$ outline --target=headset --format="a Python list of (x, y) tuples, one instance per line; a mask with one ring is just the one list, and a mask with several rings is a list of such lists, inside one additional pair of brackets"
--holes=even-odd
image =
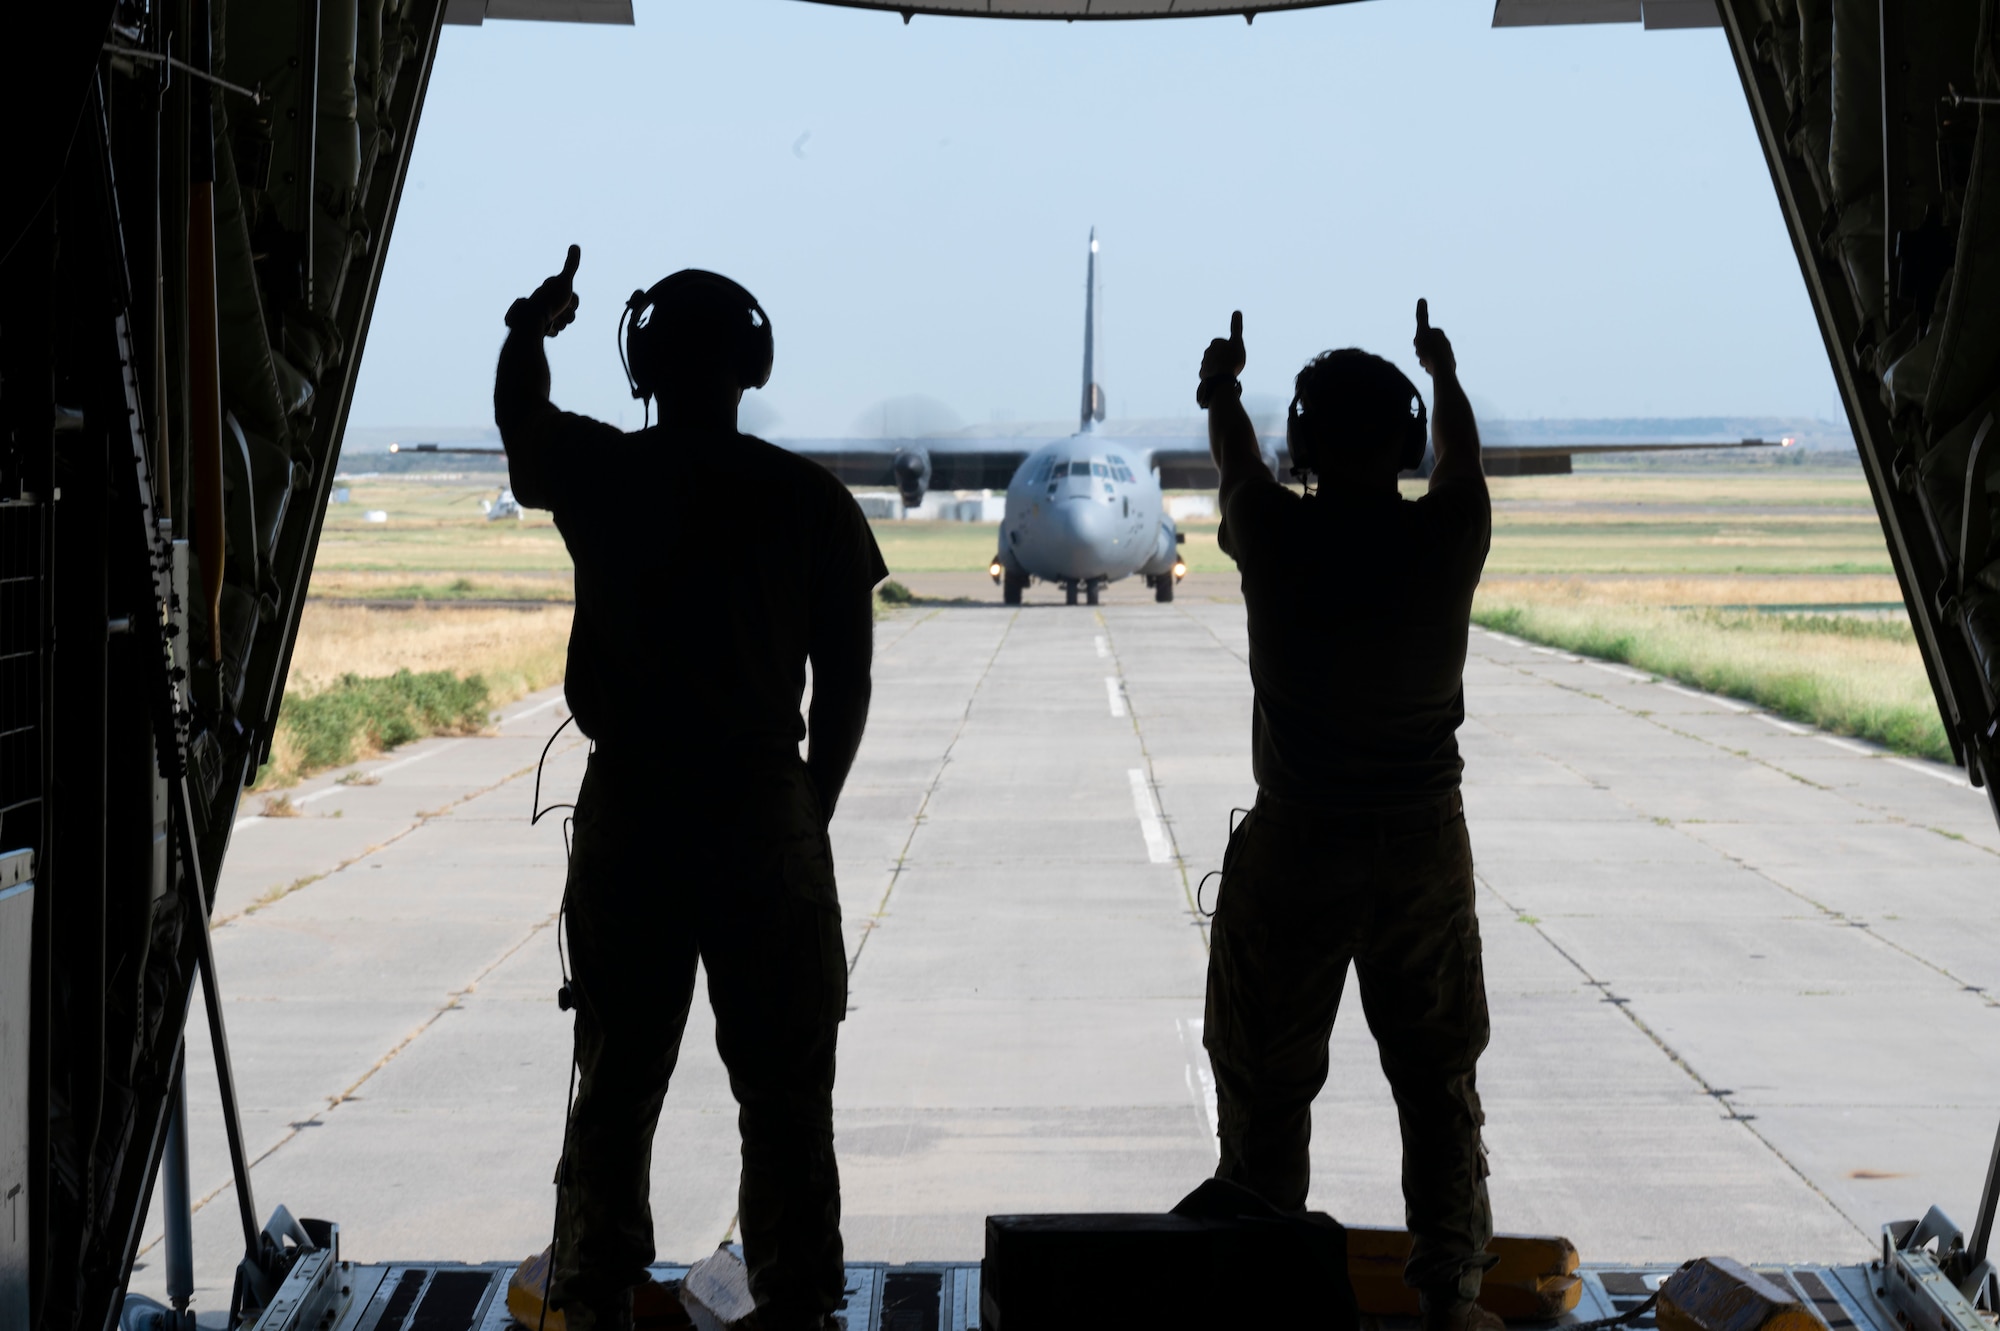
[[(1417, 470), (1422, 466), (1429, 439), (1427, 407), (1421, 394), (1411, 380), (1391, 362), (1379, 361), (1368, 368), (1379, 376), (1384, 369), (1407, 396), (1409, 417), (1396, 444), (1396, 461), (1399, 472)], [(1288, 410), (1286, 437), (1294, 477), (1304, 484), (1315, 469), (1311, 445), (1301, 448), (1305, 435), (1321, 433), (1310, 428), (1302, 432), (1299, 425), (1306, 419), (1306, 409), (1296, 392)]]
[(625, 305), (619, 321), (619, 349), (632, 397), (649, 401), (660, 392), (659, 369), (671, 337), (687, 334), (695, 318), (713, 320), (732, 344), (725, 348), (726, 362), (742, 388), (759, 390), (768, 383), (773, 367), (774, 345), (770, 319), (753, 295), (733, 280), (706, 270), (684, 268), (646, 290), (635, 290)]

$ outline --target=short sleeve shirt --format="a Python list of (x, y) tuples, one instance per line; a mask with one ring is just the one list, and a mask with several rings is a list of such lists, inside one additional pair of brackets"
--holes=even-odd
[(575, 565), (576, 601), (565, 686), (566, 699), (581, 729), (605, 748), (648, 745), (667, 753), (732, 754), (797, 745), (807, 734), (801, 710), (808, 657), (820, 629), (855, 610), (888, 573), (871, 530), (846, 486), (818, 464), (749, 435), (679, 435), (661, 426), (629, 434), (593, 419), (550, 409), (510, 434), (508, 444), (515, 495), (523, 504), (551, 510)]
[(1478, 480), (1456, 482), (1421, 497), (1302, 495), (1258, 477), (1230, 494), (1219, 538), (1240, 569), (1247, 608), (1253, 689), (1253, 770), (1261, 790), (1354, 810), (1420, 804), (1457, 790), (1463, 772), (1455, 735), (1464, 718), (1463, 681), (1472, 600), (1491, 541), (1490, 499)]

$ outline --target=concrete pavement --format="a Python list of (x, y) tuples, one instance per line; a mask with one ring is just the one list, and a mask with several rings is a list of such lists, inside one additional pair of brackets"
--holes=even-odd
[[(1475, 631), (1463, 739), (1495, 1040), (1481, 1068), (1499, 1226), (1568, 1233), (1589, 1260), (1662, 1260), (1720, 1251), (1753, 1260), (1859, 1260), (1877, 1224), (1939, 1204), (1968, 1221), (2000, 1107), (2000, 919), (1990, 906), (2000, 842), (1983, 796), (1945, 773), (1614, 668)], [(849, 1256), (869, 1260), (977, 1258), (984, 1214), (1009, 1210), (1164, 1209), (1213, 1168), (1212, 1100), (1200, 1040), (1206, 932), (1194, 890), (1221, 858), (1231, 808), (1251, 801), (1242, 606), (1186, 597), (1171, 605), (913, 607), (881, 622), (871, 729), (833, 828), (853, 978), (837, 1096)], [(491, 736), (426, 742), (308, 783), (291, 797), (301, 815), (239, 826), (221, 884), (215, 938), (262, 1217), (275, 1204), (339, 1220), (350, 1257), (517, 1258), (546, 1244), (562, 1127), (569, 1020), (554, 1005), (563, 843), (556, 817), (529, 828), (534, 759), (562, 711), (553, 692), (514, 705)], [(732, 1233), (736, 1118), (700, 1001), (655, 1149), (654, 1208), (661, 1256), (690, 1260)], [(1395, 1113), (1353, 1004), (1334, 1035), (1334, 1075), (1316, 1106), (1314, 1203), (1353, 1223), (1399, 1223)], [(225, 1304), (237, 1224), (199, 1015), (189, 1049), (200, 1306)], [(584, 752), (571, 730), (552, 751), (543, 800), (571, 798)], [(156, 1213), (133, 1288), (159, 1293)]]

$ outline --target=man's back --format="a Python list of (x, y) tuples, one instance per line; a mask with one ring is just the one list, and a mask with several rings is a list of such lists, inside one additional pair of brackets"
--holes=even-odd
[(1278, 796), (1357, 808), (1382, 808), (1423, 802), (1458, 789), (1461, 767), (1454, 733), (1463, 720), (1462, 678), (1471, 601), (1490, 542), (1490, 510), (1484, 484), (1452, 484), (1413, 502), (1393, 496), (1300, 496), (1274, 483), (1251, 480), (1230, 495), (1222, 535), (1225, 550), (1238, 560), (1248, 612), (1255, 701), (1252, 765), (1260, 788)]
[(552, 510), (576, 566), (577, 608), (569, 652), (566, 697), (586, 734), (618, 745), (659, 744), (674, 752), (715, 753), (794, 746), (806, 736), (800, 706), (814, 633), (853, 596), (885, 575), (872, 535), (846, 488), (820, 466), (749, 435), (678, 435), (661, 426), (629, 435), (582, 417), (561, 414), (541, 422), (548, 465), (521, 498)]

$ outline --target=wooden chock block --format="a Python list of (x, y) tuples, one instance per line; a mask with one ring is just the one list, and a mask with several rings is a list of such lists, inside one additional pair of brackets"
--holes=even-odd
[(1662, 1284), (1655, 1314), (1659, 1331), (1824, 1331), (1820, 1321), (1790, 1289), (1728, 1257), (1703, 1257), (1678, 1270)]
[[(1547, 1321), (1578, 1307), (1581, 1291), (1578, 1250), (1568, 1239), (1558, 1236), (1495, 1235), (1486, 1251), (1499, 1260), (1483, 1277), (1479, 1304), (1504, 1320)], [(1414, 1316), (1419, 1313), (1418, 1293), (1403, 1282), (1403, 1270), (1413, 1244), (1407, 1230), (1350, 1227), (1347, 1232), (1350, 1278), (1360, 1312), (1365, 1315)]]

